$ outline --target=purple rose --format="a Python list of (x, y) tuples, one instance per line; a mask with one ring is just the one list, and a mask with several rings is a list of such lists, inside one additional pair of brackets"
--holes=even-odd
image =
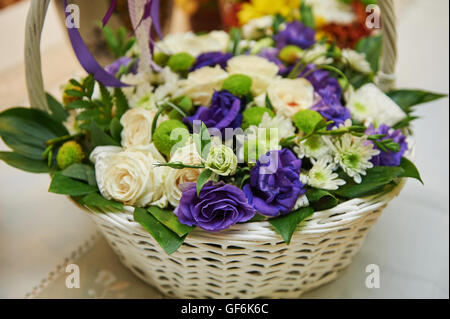
[[(401, 130), (395, 130), (391, 129), (388, 125), (382, 124), (376, 130), (372, 123), (366, 130), (366, 134), (371, 135), (375, 135), (382, 134), (386, 136), (378, 140), (379, 141), (388, 139), (392, 139), (396, 143), (400, 144), (400, 151), (396, 152), (389, 151), (384, 151), (380, 149), (374, 144), (374, 147), (380, 150), (380, 154), (372, 157), (371, 162), (376, 166), (399, 166), (402, 158), (404, 154), (408, 148), (408, 145), (406, 141), (406, 137), (402, 134)], [(372, 141), (369, 142), (373, 143)]]
[(278, 48), (281, 49), (288, 45), (294, 45), (304, 49), (311, 47), (315, 42), (315, 30), (306, 26), (300, 22), (295, 21), (288, 23), (285, 29), (273, 37), (276, 43)]
[(203, 229), (209, 231), (220, 231), (240, 222), (246, 222), (255, 216), (255, 210), (248, 203), (248, 201), (243, 191), (235, 186), (221, 182), (214, 184), (208, 181), (203, 187), (198, 197), (195, 184), (189, 183), (182, 194), (179, 205), (174, 212), (181, 223), (191, 226), (198, 226)]
[(228, 60), (232, 58), (234, 56), (230, 53), (225, 53), (218, 51), (214, 51), (216, 52), (209, 52), (201, 54), (198, 56), (194, 65), (191, 69), (190, 71), (193, 71), (200, 68), (208, 66), (212, 66), (219, 65), (225, 70)]
[(320, 113), (326, 120), (335, 122), (328, 126), (328, 129), (343, 124), (346, 120), (351, 118), (351, 114), (349, 109), (341, 105), (341, 91), (336, 92), (335, 87), (331, 86), (327, 86), (327, 87), (318, 91), (318, 93), (321, 97), (320, 101), (314, 105), (311, 109)]
[(246, 105), (240, 99), (229, 92), (225, 90), (220, 91), (216, 91), (213, 95), (211, 103), (209, 107), (200, 107), (193, 116), (185, 118), (184, 121), (190, 124), (197, 120), (201, 121), (209, 128), (215, 128), (220, 129), (223, 135), (225, 128), (232, 128), (234, 129), (240, 127), (242, 122), (242, 115), (241, 111), (242, 105)]
[[(328, 89), (333, 90), (335, 94), (341, 96), (342, 90), (339, 83), (337, 79), (333, 77), (331, 77), (329, 72), (325, 70), (321, 69), (317, 69), (305, 77), (313, 86), (315, 90), (320, 94), (321, 89), (329, 88)], [(300, 75), (301, 76), (310, 71), (314, 69), (317, 66), (313, 64), (309, 64), (305, 69)]]
[[(133, 59), (132, 59), (128, 57), (121, 57), (115, 61), (111, 64), (106, 66), (105, 69), (107, 72), (113, 75), (116, 75), (119, 71), (122, 66), (125, 67), (129, 66), (129, 64), (133, 62)], [(137, 63), (133, 63), (135, 64), (130, 68), (130, 72), (134, 74), (138, 73), (137, 72)]]
[(243, 189), (250, 203), (256, 211), (264, 215), (271, 216), (285, 215), (291, 212), (300, 196), (306, 192), (299, 178), (301, 165), (301, 160), (296, 157), (290, 149), (283, 149), (280, 151), (272, 151), (260, 157), (256, 165), (250, 172), (250, 183), (245, 185)]

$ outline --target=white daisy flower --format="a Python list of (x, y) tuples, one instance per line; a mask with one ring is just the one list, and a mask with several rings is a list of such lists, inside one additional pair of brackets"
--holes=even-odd
[(143, 109), (151, 110), (156, 108), (156, 98), (153, 92), (153, 88), (149, 83), (145, 83), (136, 87), (136, 92), (128, 97), (129, 101), (129, 104), (131, 108), (140, 107), (145, 108)]
[(327, 53), (329, 47), (328, 44), (321, 44), (317, 43), (311, 48), (305, 51), (304, 52), (302, 57), (304, 61), (310, 62), (314, 62), (314, 64), (329, 64), (333, 62), (333, 58), (328, 58), (323, 54)]
[(350, 65), (353, 69), (362, 73), (368, 74), (372, 72), (372, 71), (371, 67), (369, 63), (366, 59), (366, 55), (350, 49), (343, 49), (342, 51), (342, 55), (344, 59), (344, 61)]
[(299, 146), (294, 147), (294, 150), (301, 159), (305, 157), (314, 159), (318, 159), (331, 154), (331, 150), (327, 142), (330, 138), (327, 136), (314, 135), (300, 142)]
[(169, 96), (174, 97), (178, 94), (179, 87), (178, 86), (179, 77), (177, 73), (172, 72), (169, 67), (165, 67), (159, 74), (159, 82), (162, 83), (155, 91), (155, 96), (157, 101), (160, 101), (164, 99)]
[(312, 167), (306, 175), (306, 184), (315, 188), (327, 190), (337, 190), (341, 186), (345, 184), (344, 180), (338, 178), (338, 174), (333, 172), (336, 167), (335, 163), (332, 163), (332, 158), (328, 156), (325, 156), (315, 162)]
[(361, 183), (362, 179), (361, 175), (366, 175), (366, 170), (373, 167), (373, 164), (369, 161), (373, 156), (377, 155), (381, 152), (373, 147), (373, 143), (366, 143), (367, 139), (363, 137), (357, 137), (350, 134), (344, 134), (343, 136), (336, 138), (334, 143), (329, 142), (329, 144), (333, 151), (334, 155), (334, 162), (340, 166), (348, 176), (352, 177), (357, 184)]
[(270, 16), (265, 16), (258, 18), (250, 20), (247, 24), (245, 24), (242, 28), (243, 35), (245, 39), (257, 39), (261, 38), (265, 36), (270, 36), (272, 32), (271, 28), (273, 24), (274, 17), (269, 15)]
[(383, 124), (391, 126), (396, 124), (407, 117), (404, 111), (391, 99), (376, 86), (372, 82), (361, 87), (355, 92), (350, 91), (348, 98), (347, 106), (350, 110), (353, 119), (360, 122), (367, 122), (372, 123), (376, 126)]
[(278, 140), (289, 137), (295, 135), (295, 128), (292, 123), (290, 119), (282, 115), (278, 115), (271, 117), (268, 113), (264, 113), (261, 121), (258, 127), (263, 128), (269, 130), (273, 128), (277, 129), (278, 135)]

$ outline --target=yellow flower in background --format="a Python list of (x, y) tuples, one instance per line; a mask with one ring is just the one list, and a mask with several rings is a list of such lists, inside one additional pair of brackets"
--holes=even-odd
[(238, 18), (241, 25), (248, 23), (250, 20), (264, 16), (269, 15), (274, 15), (279, 14), (287, 18), (292, 18), (298, 14), (298, 9), (300, 6), (301, 0), (251, 0), (250, 3), (244, 3), (241, 10), (238, 14)]

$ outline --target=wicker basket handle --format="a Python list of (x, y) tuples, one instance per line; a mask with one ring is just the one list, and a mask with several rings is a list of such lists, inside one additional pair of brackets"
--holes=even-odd
[[(42, 72), (40, 48), (41, 35), (46, 13), (49, 5), (50, 0), (32, 0), (29, 10), (26, 23), (25, 40), (25, 68), (27, 89), (30, 103), (32, 108), (48, 111), (49, 109), (45, 94)], [(395, 86), (395, 68), (397, 57), (397, 43), (396, 20), (393, 0), (379, 0), (379, 4), (383, 20), (383, 48), (380, 69), (376, 79), (377, 85), (385, 91)]]

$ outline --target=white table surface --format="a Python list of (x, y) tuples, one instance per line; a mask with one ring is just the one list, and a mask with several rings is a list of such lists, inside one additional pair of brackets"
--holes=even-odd
[[(425, 182), (425, 187), (413, 180), (409, 181), (400, 196), (390, 204), (367, 237), (365, 244), (353, 263), (339, 279), (303, 296), (311, 298), (449, 298), (449, 103), (448, 98), (419, 107), (418, 114), (423, 118), (414, 124), (417, 144), (417, 164)], [(95, 227), (88, 217), (64, 197), (48, 193), (49, 177), (45, 175), (34, 175), (18, 171), (0, 162), (0, 298), (21, 298), (86, 239), (95, 232)], [(448, 93), (449, 83), (449, 2), (445, 0), (409, 0), (401, 5), (399, 33), (398, 87), (419, 88)], [(380, 289), (368, 289), (365, 285), (366, 274), (365, 269), (367, 264), (376, 264), (380, 267), (381, 285)], [(0, 96), (0, 101), (12, 101), (5, 96)], [(0, 141), (0, 150), (7, 149)], [(0, 82), (3, 87), (9, 83)]]

